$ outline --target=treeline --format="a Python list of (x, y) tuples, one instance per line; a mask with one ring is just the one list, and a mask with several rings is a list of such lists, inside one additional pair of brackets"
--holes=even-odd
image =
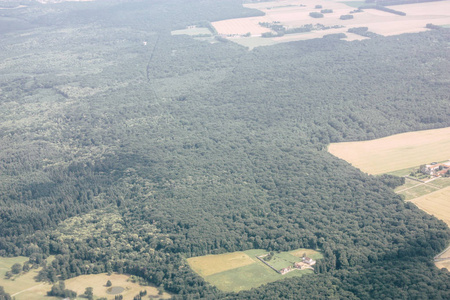
[(405, 16), (406, 14), (406, 13), (383, 6), (383, 5), (376, 4), (374, 5), (364, 5), (359, 7), (359, 9), (376, 9), (378, 10), (387, 12), (395, 14), (402, 16)]

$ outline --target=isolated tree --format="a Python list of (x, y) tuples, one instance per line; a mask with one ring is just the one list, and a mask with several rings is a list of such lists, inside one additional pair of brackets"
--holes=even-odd
[(112, 283), (109, 279), (106, 284), (107, 288), (108, 287), (112, 286)]
[(19, 274), (22, 270), (22, 265), (18, 263), (17, 263), (15, 264), (11, 267), (11, 270), (14, 275), (15, 274)]
[(87, 287), (85, 290), (84, 295), (87, 299), (92, 300), (93, 300), (93, 288), (91, 287)]

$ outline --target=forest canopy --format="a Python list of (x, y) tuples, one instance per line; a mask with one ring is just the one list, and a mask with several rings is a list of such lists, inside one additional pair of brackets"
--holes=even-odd
[[(133, 274), (182, 298), (274, 299), (290, 297), (368, 299), (450, 299), (449, 273), (432, 265), (433, 256), (447, 247), (450, 231), (444, 223), (418, 209), (414, 204), (404, 202), (392, 189), (402, 181), (392, 176), (377, 177), (365, 174), (325, 151), (330, 142), (365, 140), (408, 131), (450, 126), (449, 85), (449, 28), (418, 33), (348, 42), (333, 38), (309, 40), (257, 48), (252, 51), (228, 41), (204, 42), (185, 36), (171, 36), (169, 31), (204, 22), (262, 14), (258, 11), (245, 9), (238, 0), (214, 1), (169, 0), (165, 1), (109, 1), (49, 4), (26, 3), (27, 8), (0, 10), (0, 20), (17, 23), (0, 33), (1, 74), (0, 79), (0, 255), (5, 256), (27, 255), (35, 265), (51, 254), (57, 258), (40, 272), (39, 279), (54, 282), (83, 274), (114, 272)], [(256, 249), (287, 251), (299, 248), (320, 249), (325, 258), (317, 262), (316, 274), (285, 280), (240, 293), (221, 293), (188, 268), (186, 257)], [(305, 293), (293, 295), (301, 287)]]

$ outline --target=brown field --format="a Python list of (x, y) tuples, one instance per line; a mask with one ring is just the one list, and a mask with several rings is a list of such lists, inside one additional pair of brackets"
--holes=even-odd
[(436, 161), (443, 161), (450, 158), (450, 127), (439, 129), (404, 133), (370, 141), (339, 143), (334, 143), (329, 145), (328, 151), (332, 154), (347, 161), (364, 172), (371, 174), (379, 174), (386, 173)]
[(443, 220), (446, 224), (450, 226), (450, 187), (445, 188), (420, 197), (410, 200), (420, 208), (428, 213), (433, 215), (439, 219)]
[[(119, 274), (114, 274), (108, 275), (104, 272), (103, 274), (87, 275), (78, 276), (65, 281), (66, 288), (72, 290), (76, 291), (78, 295), (83, 294), (86, 287), (93, 287), (93, 292), (96, 297), (105, 297), (108, 299), (114, 299), (114, 295), (107, 294), (108, 287), (104, 286), (109, 279), (113, 286), (117, 287), (118, 286), (126, 289), (121, 294), (124, 300), (132, 300), (140, 291), (147, 290), (147, 296), (158, 296), (158, 290), (154, 287), (146, 286), (142, 286), (136, 283), (129, 281), (130, 277), (129, 275)], [(171, 296), (165, 292), (159, 299), (169, 299)]]
[(187, 259), (188, 263), (193, 270), (202, 276), (207, 276), (222, 272), (244, 266), (252, 264), (256, 261), (243, 252), (232, 252), (234, 253), (229, 253), (217, 255), (209, 255), (197, 257), (194, 257)]
[[(353, 14), (354, 19), (348, 20), (339, 20), (340, 15), (348, 14), (356, 8), (336, 0), (328, 1), (306, 0), (302, 1), (292, 0), (281, 0), (277, 1), (244, 4), (245, 7), (262, 10), (266, 16), (257, 17), (230, 19), (212, 23), (219, 34), (228, 35), (242, 35), (250, 32), (253, 38), (271, 30), (260, 26), (258, 22), (272, 22), (277, 21), (288, 28), (297, 27), (307, 24), (314, 24), (318, 23), (328, 26), (338, 25), (345, 26), (337, 32), (346, 32), (350, 27), (368, 27), (370, 31), (384, 36), (424, 31), (426, 24), (431, 23), (438, 25), (450, 25), (450, 1), (412, 4), (395, 6), (396, 10), (405, 12), (407, 16), (401, 16), (373, 9), (367, 9), (360, 13)], [(326, 34), (335, 33), (336, 31), (327, 30), (322, 32), (315, 31), (301, 34), (295, 34), (278, 38), (261, 38), (250, 43), (250, 48), (257, 46), (272, 44), (262, 40), (270, 40), (274, 43), (308, 39), (319, 38)], [(308, 13), (321, 10), (313, 8), (318, 4), (322, 5), (323, 9), (332, 9), (333, 13), (324, 14), (323, 18), (315, 19), (310, 17)], [(241, 39), (233, 39), (233, 41), (245, 46), (249, 43)], [(363, 39), (350, 34), (347, 40)], [(305, 7), (298, 6), (301, 4), (305, 5)], [(256, 43), (259, 39), (261, 44)]]

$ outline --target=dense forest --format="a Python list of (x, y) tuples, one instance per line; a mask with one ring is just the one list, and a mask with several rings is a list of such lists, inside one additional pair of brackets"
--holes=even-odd
[[(367, 175), (325, 151), (330, 142), (365, 140), (408, 131), (450, 126), (450, 92), (449, 29), (439, 28), (420, 33), (348, 42), (330, 38), (287, 43), (251, 50), (222, 39), (210, 43), (182, 35), (172, 36), (169, 31), (228, 18), (262, 15), (259, 11), (242, 8), (241, 1), (185, 0), (109, 1), (50, 4), (23, 2), (24, 8), (0, 10), (0, 29), (0, 243), (0, 256), (30, 256), (29, 264), (44, 265), (38, 279), (54, 282), (83, 274), (114, 272), (133, 274), (174, 294), (174, 298), (277, 299), (450, 299), (450, 275), (434, 266), (432, 257), (445, 248), (450, 238), (448, 226), (395, 195), (393, 188), (403, 183), (400, 177)], [(219, 292), (188, 268), (186, 257), (258, 248), (274, 251), (285, 251), (302, 247), (320, 249), (326, 257), (317, 263), (315, 275), (289, 279), (235, 294)], [(46, 265), (43, 258), (56, 254), (56, 260)]]

